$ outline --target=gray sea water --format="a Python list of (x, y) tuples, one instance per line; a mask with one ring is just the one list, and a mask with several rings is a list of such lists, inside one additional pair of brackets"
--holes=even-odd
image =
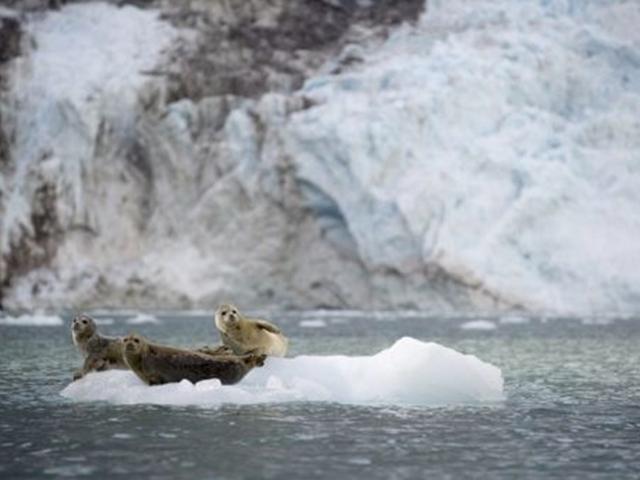
[[(351, 355), (373, 354), (405, 335), (442, 344), (472, 354), (501, 368), (505, 379), (506, 401), (494, 405), (445, 407), (355, 406), (316, 402), (249, 405), (225, 405), (217, 408), (128, 405), (73, 401), (59, 395), (81, 362), (73, 347), (67, 326), (37, 327), (0, 325), (0, 479), (83, 477), (94, 478), (197, 479), (346, 478), (387, 479), (442, 478), (580, 478), (640, 479), (640, 319), (611, 319), (605, 323), (574, 319), (531, 319), (526, 323), (506, 323), (491, 331), (461, 330), (460, 325), (470, 319), (347, 313), (321, 314), (321, 322), (299, 323), (317, 319), (313, 313), (280, 315), (278, 321), (291, 339), (290, 355), (339, 353)], [(126, 325), (124, 315), (104, 314), (96, 317), (113, 319), (112, 324), (100, 326), (105, 334), (119, 335), (134, 330), (161, 342), (193, 347), (215, 341), (210, 317), (159, 315), (159, 324)]]

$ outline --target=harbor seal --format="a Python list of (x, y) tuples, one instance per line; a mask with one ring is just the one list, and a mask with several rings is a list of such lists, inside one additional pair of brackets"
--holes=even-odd
[(253, 367), (264, 365), (265, 355), (222, 355), (214, 356), (193, 351), (155, 344), (136, 334), (130, 334), (123, 339), (124, 348), (123, 356), (130, 369), (142, 380), (149, 385), (159, 385), (167, 383), (176, 382), (186, 379), (193, 383), (207, 379), (217, 378), (225, 385), (238, 383)]
[(84, 356), (84, 363), (81, 369), (74, 372), (73, 379), (77, 380), (92, 371), (102, 371), (110, 369), (128, 369), (122, 355), (123, 349), (122, 339), (100, 335), (97, 330), (95, 320), (86, 314), (80, 314), (75, 317), (72, 322), (71, 328), (73, 343)]
[(234, 354), (233, 350), (229, 347), (225, 345), (220, 345), (216, 347), (211, 347), (206, 345), (202, 347), (195, 350), (195, 352), (201, 353), (213, 356), (226, 355), (232, 355)]
[(260, 319), (251, 319), (244, 317), (234, 305), (224, 304), (217, 309), (214, 319), (215, 325), (219, 332), (223, 343), (231, 348), (238, 355), (251, 353), (256, 354), (262, 354), (279, 357), (285, 357), (288, 346), (288, 339), (284, 336), (279, 328), (271, 323)]

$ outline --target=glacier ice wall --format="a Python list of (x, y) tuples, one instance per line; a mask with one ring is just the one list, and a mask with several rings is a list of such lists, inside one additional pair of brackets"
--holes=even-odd
[(465, 284), (526, 308), (566, 312), (636, 310), (640, 296), (639, 249), (640, 219), (638, 215), (640, 142), (640, 53), (635, 21), (640, 20), (638, 4), (629, 2), (491, 2), (481, 7), (475, 2), (434, 2), (418, 28), (398, 31), (360, 67), (342, 75), (317, 77), (308, 81), (302, 92), (320, 105), (292, 116), (289, 125), (289, 148), (299, 164), (298, 177), (329, 197), (345, 218), (362, 259), (404, 272), (433, 263)]
[[(9, 162), (0, 169), (3, 305), (14, 309), (38, 306), (99, 306), (209, 307), (226, 298), (251, 306), (418, 308), (437, 310), (488, 310), (518, 308), (564, 313), (637, 311), (640, 299), (639, 239), (640, 79), (639, 9), (635, 1), (556, 1), (530, 2), (429, 2), (419, 21), (391, 28), (373, 14), (345, 18), (313, 11), (316, 24), (334, 29), (304, 29), (305, 11), (280, 3), (280, 10), (252, 10), (250, 1), (234, 12), (214, 12), (227, 23), (218, 30), (176, 23), (177, 13), (157, 11), (95, 3), (73, 5), (31, 19), (25, 27), (35, 46), (9, 64), (11, 88), (2, 101), (3, 129), (13, 130)], [(203, 39), (217, 48), (204, 51)]]

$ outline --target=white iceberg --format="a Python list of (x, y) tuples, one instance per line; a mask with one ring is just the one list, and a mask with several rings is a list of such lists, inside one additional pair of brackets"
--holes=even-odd
[(89, 374), (84, 378), (69, 385), (61, 392), (62, 396), (77, 401), (105, 401), (118, 404), (150, 404), (215, 406), (227, 403), (248, 404), (307, 401), (337, 402), (347, 404), (413, 405), (430, 406), (491, 403), (504, 400), (503, 379), (500, 369), (471, 355), (465, 355), (436, 343), (427, 343), (405, 336), (389, 348), (371, 356), (301, 356), (293, 358), (270, 358), (264, 367), (254, 370), (238, 385), (222, 386), (218, 380), (208, 380), (193, 384), (185, 380), (178, 383), (150, 387), (142, 383), (131, 371), (112, 371)]

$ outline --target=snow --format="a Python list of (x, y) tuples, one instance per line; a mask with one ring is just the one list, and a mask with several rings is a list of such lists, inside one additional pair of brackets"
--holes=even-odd
[(491, 321), (485, 320), (474, 320), (476, 321), (471, 321), (463, 323), (460, 327), (461, 329), (466, 330), (487, 331), (491, 331), (496, 329), (497, 327), (495, 323)]
[(24, 314), (17, 317), (9, 316), (0, 316), (0, 325), (13, 326), (42, 326), (46, 327), (63, 325), (63, 321), (62, 318), (56, 315), (48, 315), (41, 313), (36, 313), (34, 314)]
[(214, 406), (227, 403), (244, 404), (311, 401), (336, 402), (348, 404), (381, 404), (433, 406), (467, 404), (482, 404), (502, 401), (504, 396), (501, 370), (470, 355), (465, 355), (436, 343), (426, 343), (410, 337), (404, 337), (395, 342), (391, 347), (371, 356), (301, 356), (293, 358), (269, 358), (264, 367), (252, 370), (238, 385), (222, 386), (218, 380), (208, 380), (192, 384), (185, 380), (179, 383), (150, 387), (143, 384), (131, 371), (114, 371), (93, 373), (67, 386), (60, 394), (75, 401), (105, 401), (117, 404), (148, 404)]

